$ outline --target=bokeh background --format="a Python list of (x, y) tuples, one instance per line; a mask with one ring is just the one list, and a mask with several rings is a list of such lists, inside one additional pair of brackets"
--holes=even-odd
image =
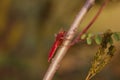
[[(62, 28), (67, 31), (72, 23), (76, 15), (83, 5), (85, 1), (86, 0), (0, 0), (0, 80), (42, 80), (43, 77), (50, 63), (47, 62), (48, 54), (49, 51), (55, 39), (55, 38), (54, 34), (60, 32), (58, 31)], [(94, 44), (93, 43), (90, 47), (85, 43), (79, 43), (72, 47), (71, 47), (67, 54), (64, 58), (59, 69), (55, 75), (53, 80), (84, 80), (91, 65), (91, 63), (93, 56), (97, 50), (98, 46)], [(99, 17), (89, 30), (88, 32), (90, 32), (97, 33), (107, 31), (105, 30), (110, 29), (113, 31), (120, 31), (120, 0), (110, 0), (110, 1)], [(115, 42), (116, 48), (117, 46), (117, 51), (111, 63), (104, 68), (104, 70), (100, 72), (97, 76), (96, 76), (91, 80), (120, 80), (120, 44), (119, 42)], [(96, 13), (103, 2), (103, 0), (96, 0), (95, 6), (88, 12), (80, 26), (78, 31), (80, 31), (86, 26)]]

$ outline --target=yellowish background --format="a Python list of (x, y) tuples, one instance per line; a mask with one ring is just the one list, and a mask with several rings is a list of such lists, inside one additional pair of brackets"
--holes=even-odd
[[(58, 31), (62, 28), (67, 31), (72, 23), (76, 15), (83, 5), (85, 1), (83, 0), (0, 0), (0, 80), (42, 80), (43, 77), (49, 65), (47, 61), (49, 51), (51, 46), (55, 39), (54, 34), (59, 32)], [(79, 43), (72, 47), (68, 52), (61, 64), (60, 68), (57, 72), (53, 80), (84, 80), (90, 67), (90, 66), (93, 56), (97, 50), (98, 46), (94, 44), (90, 46), (89, 46), (85, 43)], [(110, 1), (99, 17), (89, 30), (88, 32), (90, 32), (97, 33), (106, 31), (107, 29), (111, 29), (112, 31), (116, 31), (120, 32), (120, 1), (118, 0), (110, 0)], [(120, 49), (119, 51), (120, 43), (115, 42), (115, 44), (117, 48), (117, 51), (112, 61), (103, 71), (93, 78), (93, 80), (120, 80), (120, 63), (119, 59), (120, 55)], [(83, 21), (78, 31), (81, 31), (89, 22), (94, 16), (103, 2), (103, 0), (96, 0), (96, 3), (92, 9), (88, 12)]]

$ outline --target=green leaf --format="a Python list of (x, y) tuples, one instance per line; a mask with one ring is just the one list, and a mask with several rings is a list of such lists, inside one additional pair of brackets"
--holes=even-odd
[(88, 45), (91, 45), (92, 43), (92, 39), (89, 37), (88, 36), (86, 40)]
[(81, 37), (81, 39), (85, 39), (87, 35), (85, 34), (84, 33)]
[(88, 33), (88, 36), (89, 38), (93, 36), (93, 34), (92, 33)]
[(109, 42), (111, 46), (113, 43), (113, 39), (111, 37)]
[(120, 39), (119, 33), (118, 35), (116, 32), (112, 34), (113, 38), (117, 41), (119, 41)]
[(101, 36), (97, 34), (95, 37), (95, 41), (98, 45), (101, 44), (102, 40), (102, 37)]
[(117, 33), (119, 37), (120, 40), (120, 32), (117, 32)]

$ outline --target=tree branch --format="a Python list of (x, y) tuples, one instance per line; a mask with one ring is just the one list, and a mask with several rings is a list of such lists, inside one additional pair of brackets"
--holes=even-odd
[(56, 54), (49, 67), (43, 79), (44, 80), (52, 80), (53, 77), (57, 69), (59, 68), (61, 60), (62, 60), (66, 53), (69, 48), (68, 46), (70, 45), (77, 31), (77, 29), (79, 26), (79, 25), (84, 17), (84, 16), (88, 11), (94, 3), (96, 1), (94, 0), (87, 0), (85, 4), (80, 11), (76, 17), (74, 21), (66, 35), (61, 47), (57, 50)]
[(82, 40), (80, 39), (82, 35), (88, 31), (88, 30), (96, 20), (99, 16), (102, 11), (109, 1), (110, 0), (105, 0), (105, 1), (101, 6), (97, 13), (96, 14), (90, 22), (79, 34), (76, 38), (72, 41), (71, 46), (74, 45), (74, 44), (79, 42), (80, 41)]

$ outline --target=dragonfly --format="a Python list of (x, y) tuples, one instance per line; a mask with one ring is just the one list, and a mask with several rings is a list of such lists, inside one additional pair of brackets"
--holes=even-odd
[(62, 30), (56, 35), (56, 38), (50, 50), (48, 58), (48, 62), (50, 62), (54, 55), (59, 46), (61, 45), (64, 39), (64, 37), (66, 33), (66, 31)]

